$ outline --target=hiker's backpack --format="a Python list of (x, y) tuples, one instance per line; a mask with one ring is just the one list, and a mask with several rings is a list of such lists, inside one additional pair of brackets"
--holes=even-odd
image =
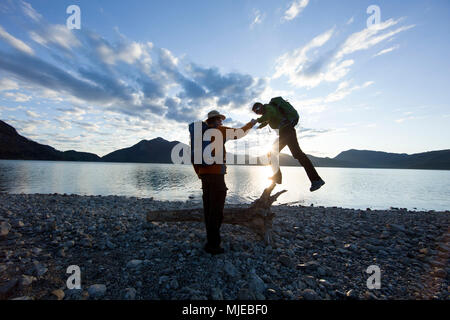
[(297, 112), (293, 106), (287, 101), (281, 97), (275, 97), (270, 100), (269, 104), (277, 107), (280, 112), (284, 117), (286, 120), (292, 123), (297, 123), (299, 119), (299, 116)]
[[(203, 121), (197, 121), (199, 122), (194, 122), (190, 124), (189, 125), (190, 140), (191, 152), (191, 163), (194, 164), (202, 166), (208, 166), (216, 163), (214, 163), (210, 164), (206, 163), (204, 157), (203, 158), (205, 148), (210, 144), (213, 142), (210, 140), (203, 141), (205, 140), (203, 140), (206, 130), (210, 129), (209, 125)], [(194, 140), (195, 138), (200, 139), (201, 139), (201, 163), (194, 163), (195, 153), (195, 145)], [(199, 127), (201, 124), (201, 136), (199, 137), (195, 137), (195, 125), (196, 123)], [(223, 153), (225, 157), (225, 148), (223, 145)]]

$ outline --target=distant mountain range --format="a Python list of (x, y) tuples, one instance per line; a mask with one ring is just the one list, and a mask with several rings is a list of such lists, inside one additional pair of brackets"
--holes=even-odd
[[(92, 153), (78, 152), (73, 150), (62, 152), (50, 146), (37, 143), (22, 136), (11, 126), (0, 120), (0, 159), (45, 160), (73, 161), (116, 162), (161, 163), (171, 163), (171, 149), (180, 142), (176, 141), (168, 141), (160, 137), (150, 140), (143, 140), (133, 146), (112, 152), (102, 157)], [(450, 170), (450, 149), (444, 150), (427, 152), (409, 155), (365, 150), (350, 150), (342, 152), (334, 158), (324, 158), (308, 155), (315, 166), (322, 167), (381, 168), (412, 169), (433, 169)], [(280, 165), (285, 166), (299, 166), (298, 161), (289, 155), (282, 153), (280, 157)], [(229, 154), (230, 158), (236, 156)]]
[(57, 150), (50, 146), (40, 144), (24, 137), (18, 134), (15, 128), (0, 120), (0, 159), (10, 159), (33, 160), (49, 160), (72, 161), (101, 161), (100, 157), (91, 153), (77, 152), (72, 150), (63, 152)]

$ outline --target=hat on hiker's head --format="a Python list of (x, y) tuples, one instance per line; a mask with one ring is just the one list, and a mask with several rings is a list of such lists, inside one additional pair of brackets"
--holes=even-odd
[(219, 117), (223, 120), (227, 119), (226, 118), (225, 116), (221, 114), (217, 111), (215, 110), (213, 110), (208, 113), (208, 116), (207, 120), (214, 118)]

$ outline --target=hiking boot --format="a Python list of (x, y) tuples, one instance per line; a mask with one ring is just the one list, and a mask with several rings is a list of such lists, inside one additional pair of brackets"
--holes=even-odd
[(312, 181), (312, 183), (310, 189), (311, 192), (318, 190), (319, 188), (325, 184), (325, 183), (321, 178), (320, 180)]
[(207, 245), (206, 246), (205, 244), (204, 249), (207, 253), (209, 253), (213, 255), (220, 254), (224, 253), (224, 249), (223, 248), (219, 246), (220, 247), (211, 247)]
[(281, 184), (282, 182), (282, 175), (280, 170), (278, 170), (276, 174), (269, 178), (271, 180), (275, 183), (277, 184)]

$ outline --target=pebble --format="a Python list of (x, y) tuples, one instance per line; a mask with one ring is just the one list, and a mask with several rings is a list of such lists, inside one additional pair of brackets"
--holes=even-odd
[(301, 296), (306, 300), (318, 300), (319, 298), (318, 294), (313, 290), (311, 289), (306, 289), (302, 291)]
[(129, 261), (126, 266), (128, 268), (135, 268), (141, 265), (143, 261), (141, 260), (134, 259), (134, 260)]
[(346, 297), (350, 299), (357, 299), (358, 297), (357, 293), (352, 289), (350, 289), (350, 290), (346, 292)]
[(73, 247), (74, 245), (75, 247), (75, 242), (74, 240), (70, 240), (70, 241), (65, 242), (63, 246), (69, 248)]
[(17, 284), (19, 279), (15, 278), (8, 281), (4, 284), (0, 286), (0, 298), (2, 298), (4, 299), (7, 295), (11, 293), (14, 288)]
[(214, 300), (223, 300), (223, 294), (221, 289), (214, 287), (211, 290), (211, 298)]
[(307, 276), (304, 280), (307, 286), (311, 288), (312, 287), (316, 287), (317, 284), (315, 278), (312, 276)]
[(19, 281), (19, 286), (23, 288), (30, 286), (33, 282), (37, 280), (35, 277), (26, 275), (22, 275), (22, 276)]
[(249, 289), (245, 287), (244, 287), (239, 290), (237, 297), (238, 300), (254, 300), (257, 298), (253, 295), (252, 295)]
[(62, 289), (59, 289), (55, 290), (51, 292), (57, 299), (58, 300), (63, 300), (65, 296), (65, 294), (63, 290)]
[(445, 278), (447, 274), (447, 272), (443, 269), (439, 268), (435, 270), (433, 274), (434, 274), (435, 277), (441, 278)]
[(319, 263), (316, 261), (309, 261), (309, 262), (297, 265), (297, 269), (307, 272), (311, 272), (317, 270), (318, 266), (319, 268)]
[(20, 296), (22, 297), (17, 297), (10, 300), (28, 300), (26, 301), (30, 300), (33, 300), (33, 298), (28, 296)]
[(289, 256), (285, 255), (281, 255), (279, 258), (280, 263), (285, 266), (288, 267), (292, 267), (293, 263)]
[(48, 268), (44, 265), (36, 261), (34, 263), (34, 272), (37, 277), (40, 277), (44, 275), (48, 270)]
[(106, 292), (107, 288), (104, 284), (93, 284), (95, 285), (91, 285), (88, 289), (89, 297), (95, 298), (99, 298), (104, 296)]
[(8, 235), (11, 229), (11, 225), (7, 222), (3, 221), (0, 225), (0, 236), (5, 237)]
[(106, 246), (110, 249), (115, 249), (116, 247), (112, 242), (108, 240), (107, 242), (106, 240)]
[(239, 276), (238, 272), (236, 268), (231, 262), (227, 261), (226, 261), (224, 266), (224, 270), (225, 274), (229, 276), (232, 280), (235, 280), (239, 278)]
[(260, 294), (261, 296), (263, 293), (266, 289), (266, 285), (262, 279), (256, 274), (254, 270), (253, 269), (250, 273), (249, 278), (248, 285), (250, 292), (255, 294), (256, 295)]
[(135, 300), (136, 298), (136, 289), (132, 288), (126, 288), (125, 290), (124, 299), (127, 300)]

